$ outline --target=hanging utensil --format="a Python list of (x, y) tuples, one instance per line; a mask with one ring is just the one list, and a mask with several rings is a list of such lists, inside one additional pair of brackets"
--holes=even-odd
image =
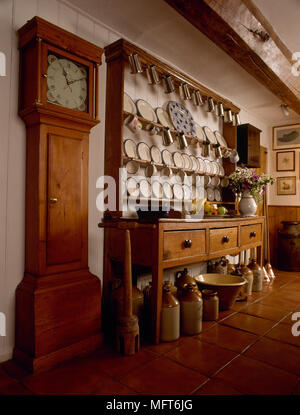
[(185, 84), (184, 82), (183, 87), (185, 98), (183, 99), (187, 100), (190, 100), (191, 98), (191, 96), (188, 84), (186, 83)]
[(181, 151), (182, 150), (188, 147), (187, 141), (185, 136), (183, 132), (181, 132), (177, 135), (180, 147)]
[(143, 71), (139, 58), (138, 54), (130, 54), (129, 56), (128, 54), (129, 63), (131, 67), (131, 73), (134, 74), (138, 73), (142, 73)]
[(168, 75), (163, 77), (163, 84), (165, 93), (170, 93), (175, 91), (175, 87), (171, 75)]
[(209, 112), (213, 112), (215, 108), (214, 102), (212, 97), (208, 97), (206, 103), (206, 111)]
[(224, 111), (223, 104), (222, 102), (218, 102), (217, 105), (218, 111), (217, 109), (217, 114), (219, 117), (223, 117), (224, 115)]
[(172, 134), (169, 127), (164, 127), (162, 133), (163, 141), (163, 145), (166, 146), (167, 146), (171, 145), (174, 141), (172, 135)]
[(230, 108), (228, 108), (224, 110), (224, 122), (227, 123), (231, 123), (233, 119), (232, 118), (232, 112)]

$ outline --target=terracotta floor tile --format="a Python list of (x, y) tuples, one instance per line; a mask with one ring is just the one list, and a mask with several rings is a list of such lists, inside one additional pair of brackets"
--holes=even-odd
[(249, 303), (246, 301), (236, 301), (233, 306), (232, 309), (233, 310), (237, 312), (238, 312), (246, 307)]
[(252, 346), (246, 351), (244, 355), (250, 358), (265, 362), (271, 365), (282, 369), (300, 376), (300, 348), (295, 347), (291, 345), (277, 341), (266, 338), (262, 338)]
[(95, 387), (99, 388), (112, 379), (104, 373), (100, 371), (96, 364), (95, 364), (88, 358), (81, 358), (73, 359), (73, 360), (47, 372), (32, 375), (23, 380), (22, 382), (26, 388), (37, 394), (45, 394), (49, 395), (56, 394), (90, 394)]
[(13, 360), (8, 360), (2, 364), (2, 366), (5, 372), (12, 378), (19, 380), (23, 379), (30, 375), (30, 372), (29, 372), (19, 365)]
[(237, 354), (232, 351), (201, 341), (195, 338), (190, 338), (185, 340), (185, 342), (169, 352), (164, 356), (175, 360), (185, 366), (198, 371), (204, 375), (211, 376), (218, 370), (234, 358)]
[(112, 380), (108, 380), (105, 384), (101, 383), (99, 387), (95, 386), (97, 387), (90, 393), (93, 395), (136, 395), (137, 393), (132, 389), (125, 385), (124, 385), (118, 381), (111, 379)]
[(295, 375), (261, 362), (240, 355), (238, 358), (234, 360), (227, 366), (217, 374), (216, 378), (224, 382), (237, 389), (242, 393), (249, 394), (290, 394), (295, 387), (298, 381), (298, 377)]
[(286, 324), (290, 326), (290, 327), (296, 322), (292, 320), (292, 318), (293, 312), (289, 313), (280, 323), (281, 324)]
[(205, 333), (199, 335), (198, 338), (206, 342), (211, 343), (216, 345), (239, 353), (243, 350), (249, 345), (256, 341), (259, 337), (254, 334), (245, 332), (245, 331), (235, 329), (231, 327), (219, 324), (207, 330)]
[(0, 388), (5, 386), (14, 381), (4, 370), (1, 364), (0, 367)]
[(121, 382), (140, 393), (183, 395), (192, 393), (197, 388), (203, 384), (208, 379), (205, 376), (193, 370), (185, 368), (177, 363), (165, 357), (160, 357), (135, 370), (121, 379)]
[(241, 309), (241, 313), (244, 313), (264, 318), (270, 320), (275, 321), (275, 322), (280, 320), (285, 316), (289, 314), (286, 310), (280, 309), (276, 307), (269, 306), (261, 303), (255, 303), (250, 305), (246, 308), (242, 310)]
[[(266, 335), (266, 337), (277, 340), (294, 345), (300, 347), (300, 336), (293, 336), (292, 334), (291, 327), (287, 324), (283, 324), (281, 323), (276, 326), (269, 332)], [(299, 332), (299, 327), (298, 330)]]
[(285, 285), (284, 289), (294, 291), (300, 291), (300, 280), (294, 280), (296, 281), (290, 282), (286, 285)]
[(218, 322), (234, 314), (238, 311), (232, 309), (228, 310), (220, 311), (219, 314)]
[(289, 311), (293, 311), (296, 307), (300, 305), (300, 293), (298, 292), (289, 291), (284, 289), (281, 289), (276, 292), (271, 294), (263, 299), (259, 300), (259, 303), (276, 307)]
[(159, 344), (158, 345), (148, 344), (144, 346), (143, 345), (143, 349), (150, 351), (157, 354), (158, 355), (162, 355), (166, 353), (180, 344), (183, 340), (182, 336), (181, 338), (175, 341), (169, 342), (162, 342)]
[(220, 323), (226, 325), (239, 329), (247, 331), (255, 334), (262, 335), (274, 326), (275, 323), (272, 321), (246, 314), (238, 313)]
[(211, 379), (200, 388), (195, 394), (196, 395), (238, 395), (241, 393), (229, 385), (215, 378), (214, 378), (212, 379)]
[(18, 382), (16, 381), (13, 382), (1, 388), (0, 389), (0, 395), (32, 395), (33, 393), (31, 392)]
[(97, 369), (111, 377), (117, 379), (119, 379), (131, 371), (151, 360), (157, 356), (151, 352), (142, 348), (139, 352), (132, 356), (124, 356), (113, 350), (107, 348), (103, 350), (100, 349), (96, 352), (89, 358), (91, 364), (98, 368)]

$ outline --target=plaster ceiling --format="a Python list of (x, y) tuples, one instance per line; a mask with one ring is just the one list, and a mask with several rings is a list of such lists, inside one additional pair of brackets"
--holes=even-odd
[[(269, 125), (276, 125), (299, 121), (300, 117), (291, 110), (289, 118), (283, 115), (280, 108), (280, 100), (250, 75), (229, 56), (162, 0), (68, 0), (72, 3), (126, 38), (130, 41), (138, 45), (180, 69), (211, 89), (222, 95), (264, 122)], [(276, 22), (280, 23), (280, 14), (284, 4), (286, 10), (289, 2), (300, 9), (299, 0), (255, 0), (258, 6), (265, 2), (272, 11), (267, 17), (276, 30)], [(293, 19), (289, 22), (290, 11), (285, 10), (286, 23), (293, 33), (300, 32), (299, 27)], [(287, 45), (294, 40), (292, 35), (290, 40), (283, 38)], [(272, 18), (276, 15), (276, 20), (273, 24)], [(277, 8), (279, 15), (273, 10)]]

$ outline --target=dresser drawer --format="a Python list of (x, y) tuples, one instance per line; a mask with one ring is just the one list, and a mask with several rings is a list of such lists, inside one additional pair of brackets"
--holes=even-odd
[(240, 244), (241, 246), (249, 244), (256, 242), (261, 241), (262, 235), (262, 228), (261, 224), (257, 224), (253, 225), (247, 225), (241, 226), (240, 231)]
[(163, 260), (175, 259), (205, 254), (205, 230), (193, 230), (189, 231), (168, 231), (164, 232), (163, 255)]
[(212, 229), (211, 229), (209, 234), (210, 246), (210, 253), (214, 252), (223, 251), (228, 249), (235, 248), (238, 246), (238, 238), (237, 240), (238, 232), (238, 228), (236, 227), (230, 227), (232, 228)]

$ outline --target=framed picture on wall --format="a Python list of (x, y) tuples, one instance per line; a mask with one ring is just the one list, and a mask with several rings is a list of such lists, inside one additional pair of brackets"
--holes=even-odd
[(295, 171), (295, 151), (286, 151), (282, 152), (277, 152), (276, 155), (276, 171)]
[(300, 124), (294, 124), (292, 125), (287, 125), (283, 126), (273, 127), (273, 150), (300, 148)]
[(277, 195), (296, 195), (296, 177), (294, 176), (290, 176), (286, 177), (277, 177)]

